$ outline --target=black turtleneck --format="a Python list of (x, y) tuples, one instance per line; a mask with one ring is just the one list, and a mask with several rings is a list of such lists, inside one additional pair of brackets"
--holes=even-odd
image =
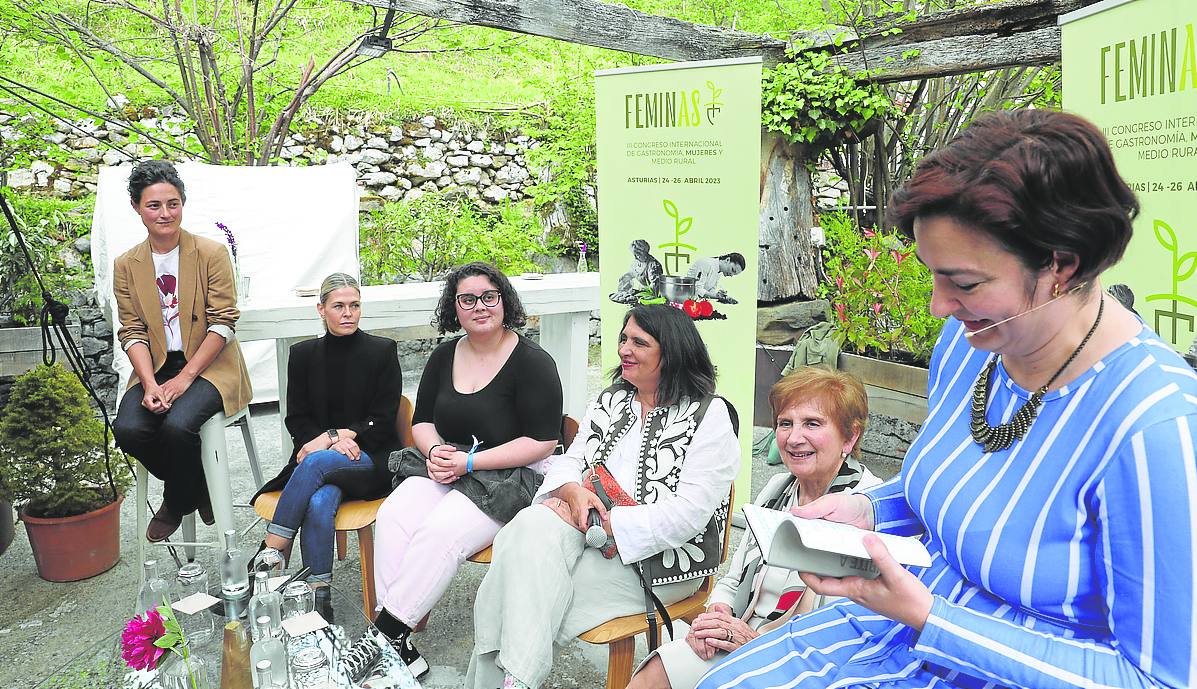
[(345, 385), (346, 373), (350, 365), (349, 354), (351, 348), (360, 335), (360, 329), (348, 335), (338, 336), (327, 332), (325, 336), (325, 359), (327, 406), (328, 417), (332, 428), (346, 428), (355, 420), (347, 417)]

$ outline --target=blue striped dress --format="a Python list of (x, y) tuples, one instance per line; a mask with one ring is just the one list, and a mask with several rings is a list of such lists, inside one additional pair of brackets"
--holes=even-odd
[[(866, 492), (874, 502), (878, 531), (924, 535), (934, 564), (916, 573), (935, 598), (922, 634), (846, 600), (806, 615), (742, 647), (704, 677), (699, 689), (814, 687), (1025, 687), (1030, 688), (1197, 687), (1197, 611), (1194, 604), (1194, 571), (1197, 558), (1197, 375), (1148, 328), (1065, 387), (1048, 394), (1026, 437), (1004, 451), (987, 454), (970, 438), (969, 413), (972, 385), (991, 354), (970, 347), (957, 320), (948, 320), (932, 358), (929, 385), (929, 415), (896, 478)], [(1010, 380), (999, 364), (992, 381), (988, 417), (990, 424), (1008, 420), (1030, 395)]]

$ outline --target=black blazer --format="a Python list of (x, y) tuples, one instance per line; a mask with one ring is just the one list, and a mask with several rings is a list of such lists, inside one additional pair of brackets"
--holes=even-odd
[[(377, 477), (377, 493), (367, 498), (383, 497), (391, 491), (391, 476), (387, 466), (390, 452), (398, 448), (399, 442), (396, 429), (396, 418), (402, 392), (402, 377), (397, 355), (397, 346), (394, 340), (359, 332), (349, 351), (349, 360), (354, 364), (349, 368), (345, 384), (346, 416), (356, 420), (348, 426), (357, 433), (356, 442), (373, 460)], [(288, 371), (286, 426), (294, 444), (288, 463), (276, 477), (268, 481), (253, 497), (251, 504), (261, 493), (282, 490), (297, 465), (296, 456), (302, 446), (331, 427), (327, 410), (325, 356), (325, 337), (299, 342), (291, 347)]]

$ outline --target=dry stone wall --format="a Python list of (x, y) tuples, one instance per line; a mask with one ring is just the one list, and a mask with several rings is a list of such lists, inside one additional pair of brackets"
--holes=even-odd
[[(470, 129), (429, 116), (395, 125), (348, 121), (331, 124), (313, 122), (287, 137), (280, 155), (281, 164), (299, 166), (346, 162), (354, 166), (364, 193), (390, 201), (413, 199), (431, 191), (455, 192), (488, 205), (529, 198), (529, 187), (537, 181), (526, 163), (525, 152), (538, 144), (516, 131)], [(7, 185), (22, 191), (35, 191), (65, 198), (76, 198), (95, 192), (99, 166), (124, 164), (153, 157), (159, 151), (123, 126), (83, 120), (70, 124), (58, 121), (45, 139), (44, 151), (27, 166), (6, 170)], [(167, 109), (137, 121), (139, 127), (180, 146), (195, 146), (195, 137), (184, 118)], [(0, 139), (15, 140), (34, 123), (33, 115), (22, 118), (0, 112)], [(187, 160), (188, 156), (171, 156), (177, 160)]]

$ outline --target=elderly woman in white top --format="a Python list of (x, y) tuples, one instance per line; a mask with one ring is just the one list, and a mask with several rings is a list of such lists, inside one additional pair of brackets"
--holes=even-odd
[[(828, 493), (851, 492), (881, 483), (857, 459), (868, 413), (866, 392), (861, 382), (852, 374), (816, 367), (802, 367), (782, 379), (769, 391), (777, 442), (787, 472), (775, 474), (757, 496), (756, 504), (784, 511), (808, 503)], [(796, 571), (763, 565), (759, 546), (746, 529), (726, 575), (719, 580), (708, 601), (707, 610), (695, 619), (686, 638), (674, 640), (649, 655), (637, 670), (628, 689), (692, 689), (703, 674), (731, 652), (762, 633), (820, 605), (820, 597), (807, 589)]]
[[(734, 409), (715, 394), (715, 369), (692, 321), (682, 312), (664, 305), (637, 305), (626, 315), (619, 345), (620, 366), (613, 372), (613, 384), (591, 405), (570, 448), (551, 465), (533, 505), (520, 512), (495, 538), (493, 563), (479, 589), (475, 605), (475, 642), (465, 685), (481, 689), (539, 687), (551, 672), (554, 646), (614, 617), (647, 612), (640, 573), (665, 606), (693, 594), (702, 580), (719, 566), (728, 494), (740, 460)], [(587, 548), (591, 513), (608, 539), (603, 548)], [(597, 494), (600, 490), (615, 503), (609, 508)]]

